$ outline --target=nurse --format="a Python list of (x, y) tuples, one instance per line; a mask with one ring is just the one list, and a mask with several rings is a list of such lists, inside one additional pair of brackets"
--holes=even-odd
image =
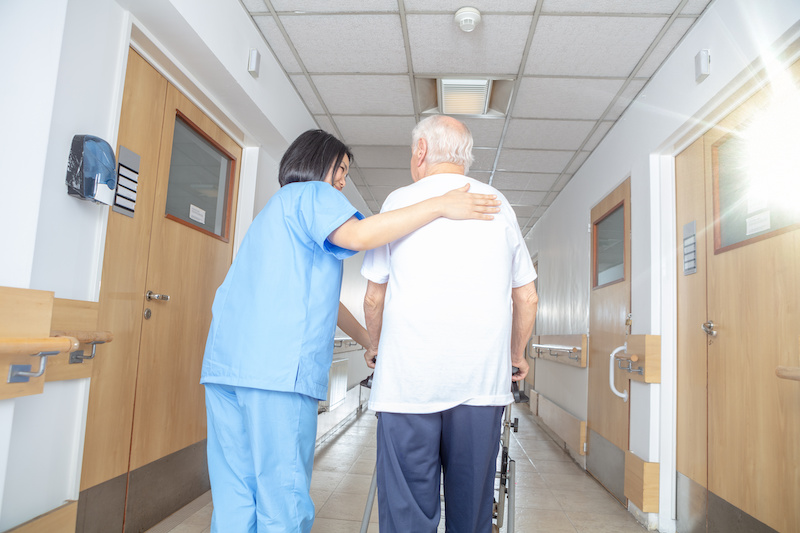
[[(467, 194), (468, 186), (399, 210), (364, 218), (342, 194), (353, 155), (341, 141), (322, 130), (309, 130), (298, 137), (283, 156), (279, 170), (280, 188), (252, 223), (222, 285), (218, 288), (212, 308), (213, 317), (203, 360), (201, 383), (205, 385), (208, 429), (207, 452), (213, 503), (212, 533), (267, 532), (309, 532), (314, 519), (314, 508), (309, 492), (316, 436), (318, 401), (326, 397), (342, 278), (342, 260), (360, 251), (381, 246), (402, 237), (441, 216), (454, 219), (492, 219), (499, 203), (492, 195)], [(347, 312), (347, 333), (353, 335), (352, 316)]]

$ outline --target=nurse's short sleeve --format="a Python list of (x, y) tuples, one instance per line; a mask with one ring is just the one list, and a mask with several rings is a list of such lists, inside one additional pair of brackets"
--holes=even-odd
[(359, 211), (354, 208), (342, 193), (326, 182), (308, 182), (300, 202), (300, 214), (310, 238), (325, 251), (340, 259), (344, 259), (357, 253), (357, 251), (349, 250), (335, 245), (328, 240), (330, 234), (352, 217), (363, 219), (364, 217)]

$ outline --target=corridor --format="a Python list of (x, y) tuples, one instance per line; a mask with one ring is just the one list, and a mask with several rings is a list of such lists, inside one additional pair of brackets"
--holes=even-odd
[[(646, 531), (601, 485), (575, 464), (572, 460), (537, 423), (526, 407), (514, 409), (513, 416), (519, 418), (519, 431), (511, 436), (509, 455), (516, 463), (517, 472), (516, 517), (515, 533), (632, 533)], [(373, 412), (369, 411), (351, 418), (317, 443), (311, 494), (317, 510), (313, 533), (353, 533), (359, 531), (372, 475), (376, 453), (375, 434), (377, 420)], [(146, 533), (203, 533), (209, 531), (212, 505), (210, 491), (151, 529)], [(370, 532), (377, 532), (377, 501), (371, 519)], [(444, 532), (444, 519), (438, 532)]]

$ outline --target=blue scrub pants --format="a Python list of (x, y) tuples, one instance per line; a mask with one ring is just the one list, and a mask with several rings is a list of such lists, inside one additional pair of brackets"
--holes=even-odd
[(207, 454), (213, 504), (211, 533), (267, 533), (310, 532), (314, 517), (314, 506), (309, 494), (316, 436), (318, 402), (313, 398), (300, 394), (205, 383), (208, 429)]
[(462, 405), (439, 413), (419, 414), (378, 413), (377, 444), (377, 461), (380, 533), (436, 533), (440, 517), (440, 471), (444, 478), (446, 529), (447, 533), (486, 533), (491, 531), (497, 454), (499, 450), (501, 422), (503, 406), (466, 406)]

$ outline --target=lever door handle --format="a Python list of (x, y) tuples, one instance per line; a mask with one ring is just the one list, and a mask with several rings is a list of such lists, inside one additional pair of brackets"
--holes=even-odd
[(148, 290), (146, 294), (146, 298), (148, 301), (152, 300), (169, 301), (170, 297), (169, 295), (163, 294), (159, 294), (155, 293), (152, 291)]
[(716, 337), (718, 332), (714, 330), (715, 325), (714, 325), (713, 321), (709, 320), (709, 321), (701, 325), (701, 327), (706, 334), (712, 337)]

